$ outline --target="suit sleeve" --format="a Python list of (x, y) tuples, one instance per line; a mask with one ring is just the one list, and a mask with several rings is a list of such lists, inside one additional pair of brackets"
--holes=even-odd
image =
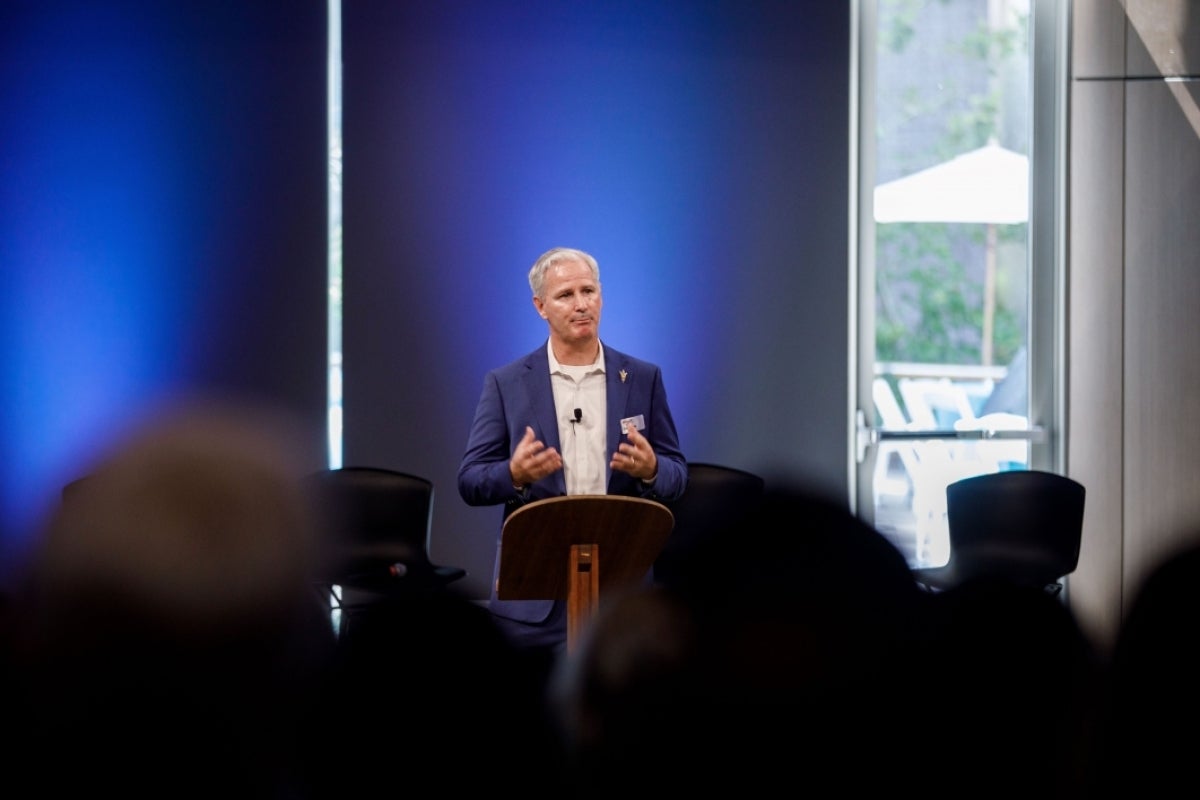
[(655, 369), (651, 393), (651, 418), (648, 438), (657, 458), (658, 464), (657, 476), (651, 485), (642, 484), (642, 496), (668, 502), (679, 498), (684, 492), (687, 482), (687, 466), (685, 457), (680, 448), (678, 435), (668, 401), (665, 386), (660, 369)]
[(514, 445), (509, 432), (497, 374), (493, 371), (486, 376), (457, 476), (459, 494), (466, 503), (473, 506), (493, 505), (511, 501), (516, 495), (508, 465)]

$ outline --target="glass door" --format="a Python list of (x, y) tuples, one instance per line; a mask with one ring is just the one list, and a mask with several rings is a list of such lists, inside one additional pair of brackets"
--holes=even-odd
[(1045, 201), (1059, 196), (1057, 185), (1035, 186), (1033, 163), (1057, 165), (1056, 130), (1057, 109), (1038, 106), (1055, 81), (1054, 71), (1038, 69), (1034, 43), (1052, 44), (1058, 16), (1028, 0), (864, 0), (858, 5), (857, 236), (858, 306), (856, 476), (858, 512), (895, 543), (913, 567), (943, 564), (948, 556), (944, 487), (957, 479), (999, 470), (1054, 467), (1050, 431), (1054, 429), (1056, 314), (1057, 283), (1041, 276), (1056, 274), (1056, 251), (1037, 244), (1035, 236), (1054, 240), (1060, 227), (1046, 214)]

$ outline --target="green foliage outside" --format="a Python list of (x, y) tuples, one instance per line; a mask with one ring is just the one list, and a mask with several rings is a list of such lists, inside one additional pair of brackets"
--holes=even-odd
[[(876, 360), (964, 365), (982, 363), (983, 284), (986, 226), (982, 224), (892, 223), (876, 226)], [(986, 91), (964, 94), (953, 73), (944, 76), (944, 92), (930, 99), (911, 87), (891, 95), (894, 115), (890, 133), (880, 130), (879, 136), (889, 136), (913, 121), (931, 115), (945, 121), (939, 138), (928, 143), (927, 153), (908, 154), (917, 163), (941, 160), (999, 139), (1003, 120), (1001, 64), (1028, 48), (1027, 18), (1016, 29), (988, 30), (986, 21), (951, 48), (955, 58), (976, 62), (988, 77)], [(1024, 291), (1010, 291), (1014, 281), (1025, 281), (1024, 264), (1002, 264), (996, 274), (992, 364), (1007, 364), (1026, 341)], [(881, 0), (880, 46), (896, 54), (912, 48), (921, 8), (928, 3), (947, 0)], [(1024, 243), (1028, 225), (996, 225), (999, 243)], [(1013, 297), (1020, 299), (1021, 307), (1014, 307)]]
[[(894, 223), (877, 227), (876, 324), (876, 359), (887, 361), (965, 365), (981, 363), (983, 311), (982, 269), (977, 267), (970, 277), (963, 256), (983, 259), (985, 226), (942, 223)], [(1011, 296), (1005, 282), (1025, 277), (1003, 269), (997, 271), (997, 287), (993, 334), (993, 364), (1007, 364), (1025, 342), (1025, 308), (1013, 308), (1005, 299)], [(997, 225), (999, 241), (1024, 241), (1027, 225)]]

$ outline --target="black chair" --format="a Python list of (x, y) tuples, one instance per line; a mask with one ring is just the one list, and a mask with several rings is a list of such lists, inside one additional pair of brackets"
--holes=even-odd
[(336, 601), (344, 601), (346, 589), (355, 592), (355, 603), (340, 602), (344, 611), (356, 603), (370, 603), (374, 597), (400, 591), (441, 589), (468, 574), (462, 567), (435, 564), (429, 556), (434, 490), (432, 482), (426, 478), (385, 468), (356, 466), (318, 471), (304, 478), (304, 488), (321, 520), (323, 567), (320, 577)]
[(917, 583), (934, 592), (949, 589), (977, 579), (997, 579), (1023, 586), (1039, 587), (1056, 594), (1062, 589), (1061, 579), (1076, 570), (1080, 550), (1086, 488), (1071, 478), (1050, 472), (1034, 470), (1016, 470), (979, 475), (954, 482), (946, 487), (950, 554), (946, 565), (912, 570)]
[(756, 507), (764, 495), (765, 481), (758, 475), (739, 468), (711, 463), (697, 462), (688, 464), (688, 483), (684, 494), (675, 501), (666, 504), (674, 516), (674, 528), (653, 566), (653, 579), (656, 584), (679, 589), (698, 588), (711, 578), (710, 570), (720, 563), (726, 536)]

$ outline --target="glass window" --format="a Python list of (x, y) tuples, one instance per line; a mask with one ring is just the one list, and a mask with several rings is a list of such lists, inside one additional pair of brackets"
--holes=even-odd
[[(1031, 395), (1032, 370), (1052, 364), (1053, 339), (1034, 332), (1049, 329), (1034, 316), (1053, 317), (1053, 306), (1033, 303), (1035, 292), (1047, 291), (1035, 276), (1058, 263), (1052, 256), (1035, 271), (1031, 177), (1035, 151), (1054, 169), (1055, 140), (1035, 124), (1039, 80), (1053, 88), (1055, 73), (1037, 73), (1034, 43), (1040, 25), (1053, 34), (1055, 16), (1036, 17), (1032, 0), (864, 0), (858, 7), (858, 304), (859, 507), (916, 567), (946, 562), (945, 486), (952, 481), (980, 473), (1045, 465), (1045, 454), (1036, 451), (1055, 421)], [(1054, 392), (1056, 380), (1039, 372), (1039, 387)], [(1041, 136), (1049, 144), (1044, 153), (1036, 148)]]

